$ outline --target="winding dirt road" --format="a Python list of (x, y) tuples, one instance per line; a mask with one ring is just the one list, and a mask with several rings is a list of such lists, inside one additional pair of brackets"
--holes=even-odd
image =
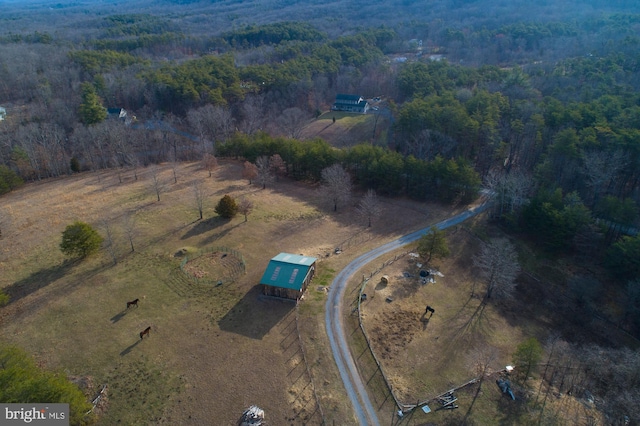
[[(325, 323), (333, 355), (349, 398), (352, 403), (358, 423), (363, 426), (379, 426), (377, 412), (371, 403), (365, 386), (356, 366), (355, 361), (349, 349), (343, 322), (343, 300), (348, 281), (356, 272), (375, 259), (387, 253), (417, 240), (430, 229), (425, 228), (394, 240), (358, 257), (343, 269), (332, 282), (326, 304), (325, 315)], [(485, 210), (489, 204), (485, 203), (434, 225), (441, 230), (456, 225)]]

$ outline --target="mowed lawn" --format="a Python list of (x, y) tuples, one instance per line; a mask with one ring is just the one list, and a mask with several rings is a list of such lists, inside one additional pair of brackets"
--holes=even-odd
[[(325, 282), (329, 282), (333, 273), (368, 247), (373, 247), (438, 220), (449, 210), (403, 200), (383, 200), (384, 215), (367, 231), (350, 206), (335, 214), (318, 202), (314, 186), (283, 180), (264, 190), (241, 179), (242, 162), (222, 161), (212, 177), (196, 163), (180, 164), (176, 183), (170, 165), (161, 166), (162, 193), (159, 203), (151, 185), (151, 170), (127, 171), (121, 183), (116, 172), (87, 173), (30, 184), (0, 199), (0, 208), (9, 219), (0, 242), (0, 284), (13, 298), (9, 305), (0, 309), (0, 343), (17, 345), (30, 352), (43, 367), (58, 370), (83, 383), (90, 397), (106, 383), (106, 401), (98, 407), (101, 424), (235, 424), (243, 410), (254, 403), (264, 409), (270, 424), (318, 424), (322, 423), (308, 372), (312, 374), (326, 421), (347, 424), (353, 419), (348, 403), (344, 400), (338, 376), (324, 341), (322, 306), (325, 296), (314, 289), (302, 304), (304, 322), (297, 324), (295, 304), (260, 297), (256, 286), (270, 258), (282, 251), (320, 257)], [(182, 254), (221, 245), (241, 252), (248, 271), (233, 283), (212, 287), (188, 282), (178, 267)], [(105, 236), (105, 225), (111, 227), (118, 260), (116, 265), (106, 250), (82, 262), (66, 262), (58, 247), (64, 227), (76, 220), (89, 222)], [(212, 209), (224, 194), (251, 199), (255, 206), (246, 223), (241, 215), (227, 222), (217, 217)], [(203, 182), (207, 195), (204, 220), (199, 220), (192, 188), (195, 180)], [(124, 225), (128, 216), (134, 218), (134, 253), (130, 248)], [(298, 332), (305, 343), (309, 371), (303, 363)], [(150, 325), (151, 335), (140, 340), (138, 333)], [(126, 308), (126, 301), (140, 298), (139, 307)], [(332, 256), (334, 247), (344, 246), (342, 255)]]

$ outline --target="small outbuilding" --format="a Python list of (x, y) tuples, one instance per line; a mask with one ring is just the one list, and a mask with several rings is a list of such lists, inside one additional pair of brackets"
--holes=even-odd
[(300, 299), (305, 290), (308, 286), (315, 273), (317, 259), (313, 257), (299, 255), (287, 253), (281, 253), (271, 259), (260, 281), (263, 288), (263, 294), (278, 297), (295, 300)]

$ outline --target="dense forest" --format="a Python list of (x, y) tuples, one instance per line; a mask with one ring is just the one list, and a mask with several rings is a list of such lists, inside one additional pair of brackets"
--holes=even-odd
[[(0, 104), (7, 112), (0, 124), (0, 194), (16, 189), (22, 182), (112, 167), (135, 169), (159, 161), (199, 160), (210, 155), (242, 158), (253, 163), (258, 157), (280, 155), (291, 178), (317, 182), (323, 169), (336, 163), (342, 164), (362, 190), (373, 189), (381, 194), (452, 203), (468, 203), (484, 188), (495, 200), (491, 216), (509, 232), (529, 238), (550, 256), (573, 255), (606, 269), (607, 275), (574, 282), (571, 288), (582, 310), (592, 313), (605, 289), (613, 306), (601, 314), (636, 336), (640, 335), (640, 86), (640, 7), (632, 0), (537, 2), (491, 0), (391, 1), (373, 4), (357, 2), (257, 2), (172, 0), (129, 3), (113, 2), (0, 2)], [(330, 108), (337, 93), (349, 93), (371, 98), (381, 96), (392, 125), (385, 137), (372, 142), (368, 136), (341, 150), (320, 139), (300, 140), (296, 130)], [(111, 110), (127, 110), (127, 118), (109, 119)]]

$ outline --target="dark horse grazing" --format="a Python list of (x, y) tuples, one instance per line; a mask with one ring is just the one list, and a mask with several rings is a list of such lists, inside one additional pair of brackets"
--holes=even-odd
[(150, 333), (151, 327), (149, 326), (144, 330), (140, 332), (140, 337), (142, 340), (145, 335), (150, 335)]
[(139, 300), (137, 297), (135, 300), (127, 302), (127, 309), (131, 307), (132, 306), (138, 307), (138, 304)]

